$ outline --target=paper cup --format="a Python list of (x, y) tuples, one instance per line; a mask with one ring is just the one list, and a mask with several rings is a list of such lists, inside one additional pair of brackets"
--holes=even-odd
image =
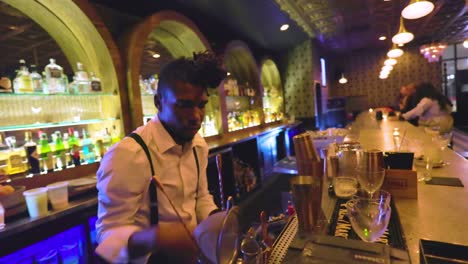
[(68, 182), (58, 182), (51, 184), (47, 185), (48, 192), (48, 196), (54, 210), (64, 208), (68, 206)]
[(48, 211), (47, 206), (47, 188), (43, 187), (41, 188), (37, 188), (33, 189), (23, 192), (23, 194), (25, 197), (28, 210), (29, 214), (31, 218), (35, 218), (47, 215)]

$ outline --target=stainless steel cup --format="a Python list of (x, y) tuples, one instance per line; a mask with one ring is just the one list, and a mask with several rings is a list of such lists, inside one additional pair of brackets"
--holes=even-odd
[(385, 168), (383, 152), (380, 150), (374, 149), (370, 149), (372, 150), (367, 150), (363, 151), (362, 159), (361, 160), (359, 166), (362, 169), (369, 171), (373, 171), (381, 168)]

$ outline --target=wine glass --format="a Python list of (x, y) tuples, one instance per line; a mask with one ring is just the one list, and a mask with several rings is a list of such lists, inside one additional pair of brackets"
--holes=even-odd
[(373, 193), (380, 189), (384, 181), (385, 173), (385, 169), (383, 168), (371, 168), (373, 169), (365, 168), (358, 168), (357, 171), (357, 176), (358, 182), (359, 182), (362, 189), (366, 191), (369, 195), (371, 198), (373, 195)]
[(356, 234), (364, 241), (369, 242), (375, 242), (384, 234), (388, 226), (391, 214), (390, 197), (388, 193), (388, 197), (385, 193), (379, 194), (380, 195), (376, 198), (354, 197), (346, 203), (347, 215), (351, 223), (351, 225)]

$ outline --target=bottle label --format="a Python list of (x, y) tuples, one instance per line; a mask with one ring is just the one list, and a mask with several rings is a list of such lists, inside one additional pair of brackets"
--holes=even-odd
[(92, 91), (98, 92), (102, 91), (101, 82), (97, 81), (91, 81), (91, 87)]
[(62, 76), (62, 72), (58, 69), (49, 69), (51, 79), (52, 78), (61, 78)]
[(22, 155), (12, 155), (9, 157), (10, 165), (13, 168), (18, 168), (22, 167), (23, 161), (22, 157), (20, 156)]

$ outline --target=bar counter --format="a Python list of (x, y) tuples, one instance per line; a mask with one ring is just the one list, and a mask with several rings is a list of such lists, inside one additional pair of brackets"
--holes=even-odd
[[(455, 177), (460, 179), (465, 187), (453, 187), (438, 185), (430, 185), (423, 182), (418, 182), (418, 199), (410, 199), (398, 198), (394, 199), (400, 218), (412, 263), (419, 263), (419, 240), (423, 239), (463, 245), (468, 245), (468, 230), (466, 226), (468, 215), (468, 161), (447, 147), (443, 152), (443, 159), (447, 164), (441, 168), (434, 168), (431, 176), (444, 177)], [(401, 148), (423, 153), (423, 146), (427, 144), (433, 144), (430, 137), (422, 127), (416, 127), (405, 121), (393, 121), (387, 120), (375, 121), (368, 112), (360, 115), (352, 127), (351, 137), (356, 137), (365, 149), (391, 150), (393, 146), (393, 140), (392, 136), (393, 128), (399, 128), (401, 134), (407, 132)], [(415, 169), (422, 170), (421, 166)]]

